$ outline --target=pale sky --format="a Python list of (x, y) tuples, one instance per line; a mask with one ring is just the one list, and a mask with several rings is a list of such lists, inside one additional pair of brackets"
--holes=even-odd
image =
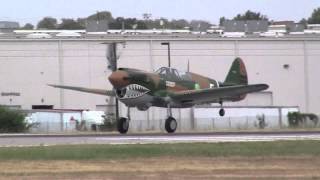
[(170, 19), (178, 19), (182, 18), (187, 20), (198, 19), (206, 20), (212, 23), (217, 24), (221, 16), (231, 18), (240, 13), (244, 13), (247, 9), (260, 12), (266, 15), (271, 19), (276, 20), (292, 20), (297, 21), (309, 17), (314, 9), (320, 6), (320, 0), (220, 0), (146, 0), (23, 0), (2, 0), (0, 8), (0, 20), (7, 20), (18, 21), (22, 25), (28, 22), (35, 24), (45, 16), (51, 16), (59, 19), (64, 17), (69, 18), (86, 17), (98, 11), (109, 10), (115, 18), (119, 16), (126, 17), (134, 17), (142, 19), (142, 13), (151, 13), (154, 18), (164, 17)]

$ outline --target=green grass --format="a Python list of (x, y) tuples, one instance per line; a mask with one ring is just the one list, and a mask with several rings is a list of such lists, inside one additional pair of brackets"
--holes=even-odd
[(240, 156), (246, 156), (250, 157), (255, 156), (296, 156), (303, 155), (320, 156), (320, 141), (278, 141), (276, 142), (252, 142), (230, 143), (210, 143), (176, 144), (164, 144), (142, 145), (70, 145), (60, 146), (38, 147), (4, 147), (0, 148), (0, 160), (105, 160), (112, 159), (135, 158), (142, 158), (168, 156), (177, 157), (217, 157)]

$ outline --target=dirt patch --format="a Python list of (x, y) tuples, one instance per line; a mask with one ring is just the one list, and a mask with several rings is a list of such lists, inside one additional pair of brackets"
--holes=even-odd
[(4, 161), (0, 163), (0, 179), (54, 179), (137, 179), (151, 179), (155, 180), (159, 179), (316, 179), (320, 178), (320, 157), (307, 156), (295, 157), (290, 157), (237, 157), (215, 158), (204, 158), (194, 157), (183, 158), (167, 157), (144, 159), (111, 160), (95, 161)]

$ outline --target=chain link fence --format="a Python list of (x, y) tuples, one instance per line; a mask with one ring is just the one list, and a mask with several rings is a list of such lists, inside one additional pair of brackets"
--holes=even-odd
[[(194, 109), (173, 109), (173, 116), (177, 119), (178, 126), (176, 132), (206, 132), (224, 130), (230, 130), (234, 131), (241, 130), (268, 130), (285, 129), (293, 127), (296, 128), (319, 128), (320, 126), (319, 119), (306, 118), (293, 126), (287, 117), (288, 109), (282, 108), (263, 108), (240, 109), (236, 108), (232, 109), (226, 109), (226, 112), (229, 112), (230, 116), (220, 117), (217, 112), (220, 108), (196, 108)], [(92, 120), (84, 120), (81, 112), (65, 112), (41, 112), (34, 116), (33, 125), (30, 129), (30, 133), (68, 133), (87, 132), (116, 131), (116, 119), (112, 116), (105, 116), (106, 120), (104, 124), (96, 122)], [(146, 132), (166, 132), (165, 129), (166, 109), (161, 109), (160, 108), (144, 112), (133, 110), (131, 116), (129, 132), (133, 133), (137, 132), (141, 133)], [(297, 108), (293, 109), (291, 107), (290, 111), (297, 111)]]

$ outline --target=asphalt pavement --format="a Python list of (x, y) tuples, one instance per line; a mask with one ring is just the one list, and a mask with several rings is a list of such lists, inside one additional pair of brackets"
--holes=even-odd
[(288, 131), (266, 132), (222, 132), (200, 133), (182, 133), (170, 134), (160, 133), (138, 134), (129, 134), (125, 135), (115, 134), (65, 134), (52, 134), (54, 135), (46, 134), (0, 134), (0, 147), (15, 147), (38, 146), (66, 145), (85, 144), (148, 144), (171, 143), (197, 143), (203, 142), (207, 143), (230, 142), (239, 142), (262, 141), (296, 140), (320, 140), (320, 131)]

